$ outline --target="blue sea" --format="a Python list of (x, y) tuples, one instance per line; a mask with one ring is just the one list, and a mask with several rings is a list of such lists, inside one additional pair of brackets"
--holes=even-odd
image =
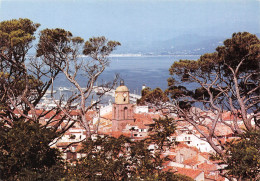
[[(101, 75), (98, 80), (96, 84), (100, 84), (103, 82), (108, 82), (113, 80), (116, 74), (120, 74), (120, 78), (124, 80), (125, 84), (130, 90), (131, 94), (132, 93), (140, 94), (141, 92), (142, 85), (147, 85), (145, 86), (153, 88), (159, 87), (164, 90), (167, 88), (167, 80), (169, 77), (169, 69), (174, 62), (181, 59), (196, 60), (201, 56), (199, 55), (174, 55), (170, 56), (143, 56), (121, 57), (110, 57), (110, 65), (106, 69)], [(64, 76), (60, 75), (55, 82), (55, 87), (71, 87), (71, 86)], [(86, 78), (82, 76), (78, 79), (80, 84), (84, 85)]]

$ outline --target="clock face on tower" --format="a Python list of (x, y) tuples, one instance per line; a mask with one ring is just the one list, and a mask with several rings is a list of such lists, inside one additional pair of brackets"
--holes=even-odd
[(123, 97), (126, 98), (127, 96), (126, 92), (125, 94), (124, 92)]

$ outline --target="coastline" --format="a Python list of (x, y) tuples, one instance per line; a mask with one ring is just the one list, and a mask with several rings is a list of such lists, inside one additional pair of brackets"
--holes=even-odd
[(200, 54), (164, 54), (166, 55), (158, 54), (132, 54), (128, 53), (130, 54), (112, 54), (108, 57), (113, 57), (111, 58), (116, 57), (167, 57), (178, 56), (176, 57), (181, 56), (200, 56)]

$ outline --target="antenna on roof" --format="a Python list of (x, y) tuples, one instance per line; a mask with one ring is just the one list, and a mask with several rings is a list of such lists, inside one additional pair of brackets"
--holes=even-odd
[(124, 86), (124, 81), (125, 80), (121, 79), (120, 84), (120, 86)]

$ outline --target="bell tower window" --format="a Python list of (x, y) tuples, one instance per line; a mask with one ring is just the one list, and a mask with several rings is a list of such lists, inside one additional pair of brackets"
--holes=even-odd
[(127, 119), (128, 115), (128, 108), (126, 107), (124, 107), (124, 119)]

